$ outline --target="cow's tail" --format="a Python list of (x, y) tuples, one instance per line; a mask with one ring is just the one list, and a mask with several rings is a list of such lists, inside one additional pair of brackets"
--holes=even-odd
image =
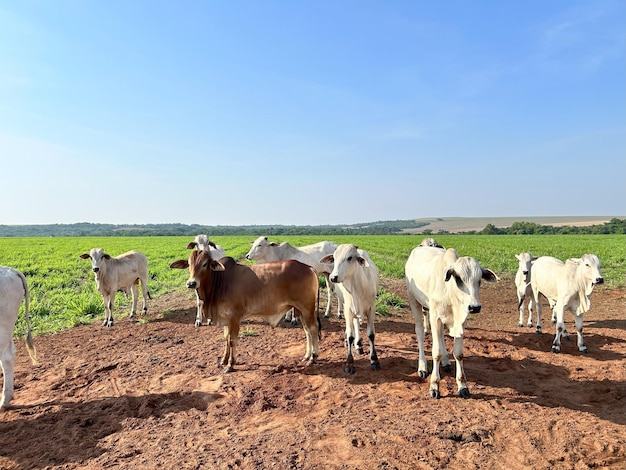
[(520, 298), (518, 305), (518, 309), (520, 309), (522, 306), (524, 302), (525, 298), (525, 294), (523, 295), (521, 295)]
[(34, 346), (33, 339), (31, 331), (29, 315), (29, 291), (26, 278), (22, 273), (16, 270), (20, 277), (23, 285), (24, 291), (24, 300), (25, 320), (27, 329), (26, 340), (26, 344), (29, 355), (33, 364), (37, 364), (36, 351)]

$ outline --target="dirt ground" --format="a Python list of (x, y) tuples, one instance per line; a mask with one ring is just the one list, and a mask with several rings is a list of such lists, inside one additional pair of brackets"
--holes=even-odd
[[(626, 291), (598, 287), (592, 295), (592, 307), (585, 319), (585, 340), (590, 352), (586, 357), (577, 351), (575, 337), (563, 343), (562, 354), (549, 352), (554, 330), (547, 317), (543, 336), (517, 326), (516, 298), (512, 279), (505, 278), (496, 285), (485, 283), (481, 289), (482, 313), (470, 317), (465, 338), (465, 367), (472, 398), (458, 398), (454, 377), (443, 372), (440, 401), (428, 397), (428, 383), (416, 376), (417, 345), (410, 310), (401, 308), (391, 317), (377, 317), (376, 340), (382, 370), (371, 371), (367, 354), (356, 358), (357, 373), (347, 377), (343, 370), (345, 355), (342, 319), (324, 319), (319, 362), (308, 368), (300, 363), (305, 344), (303, 328), (248, 323), (238, 349), (237, 371), (225, 375), (216, 363), (224, 348), (221, 327), (194, 327), (195, 297), (186, 291), (162, 297), (149, 305), (148, 322), (136, 323), (119, 314), (114, 328), (104, 328), (98, 323), (35, 338), (40, 364), (31, 366), (23, 340), (17, 341), (16, 390), (11, 409), (0, 413), (0, 468), (99, 469), (103, 468), (260, 469), (428, 469), (432, 468), (495, 469), (551, 469), (626, 468)], [(386, 281), (384, 287), (406, 299), (404, 281)], [(574, 332), (573, 318), (567, 313), (566, 324)]]

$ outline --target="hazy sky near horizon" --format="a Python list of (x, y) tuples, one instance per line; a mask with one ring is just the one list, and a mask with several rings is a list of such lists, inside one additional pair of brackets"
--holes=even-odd
[(318, 225), (429, 217), (479, 217), (564, 215), (626, 215), (626, 3), (614, 0), (343, 1), (110, 1), (76, 0), (0, 2), (0, 160), (4, 201), (0, 206), (0, 225), (90, 222), (126, 224), (177, 223), (216, 225), (279, 224)]

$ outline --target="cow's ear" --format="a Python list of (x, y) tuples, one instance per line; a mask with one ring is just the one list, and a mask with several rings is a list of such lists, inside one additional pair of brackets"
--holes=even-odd
[(89, 257), (91, 256), (87, 253), (84, 253), (80, 255), (80, 258), (85, 259), (91, 258)]
[(208, 245), (216, 249), (217, 247), (215, 243), (211, 241), (210, 242), (209, 240)]
[(111, 259), (111, 256), (110, 255), (105, 253), (104, 255), (103, 253), (103, 258), (106, 259)]
[(175, 269), (187, 269), (189, 266), (188, 260), (178, 260), (170, 264), (170, 268)]
[(499, 279), (497, 275), (491, 270), (487, 268), (482, 268), (482, 279), (487, 281), (490, 282), (495, 282), (499, 281)]
[(516, 254), (515, 256), (517, 260), (521, 261), (521, 259), (520, 255)]
[(269, 246), (275, 247), (279, 245), (275, 242), (271, 242), (270, 241)]
[(358, 255), (357, 260), (361, 266), (368, 267), (369, 265), (369, 264), (365, 258), (359, 256)]
[(319, 263), (334, 263), (334, 255), (330, 254), (325, 256), (319, 260)]
[(213, 271), (224, 271), (225, 269), (224, 265), (218, 261), (214, 260), (212, 260), (210, 266)]
[(187, 246), (187, 249), (195, 249), (197, 247), (197, 243), (194, 241), (190, 242)]
[(445, 282), (448, 282), (452, 276), (455, 276), (455, 272), (453, 267), (449, 267), (451, 268), (448, 268), (445, 274)]
[(535, 256), (531, 256), (531, 262), (537, 260), (537, 257)]

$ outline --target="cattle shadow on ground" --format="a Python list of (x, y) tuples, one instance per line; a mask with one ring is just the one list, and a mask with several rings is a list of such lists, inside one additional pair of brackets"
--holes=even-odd
[[(515, 360), (507, 358), (493, 358), (482, 356), (474, 357), (464, 363), (466, 372), (469, 379), (482, 386), (497, 388), (508, 388), (516, 391), (525, 397), (516, 397), (508, 400), (523, 403), (534, 403), (543, 407), (558, 408), (562, 407), (592, 414), (601, 419), (606, 420), (622, 425), (626, 424), (623, 401), (626, 397), (626, 384), (619, 380), (586, 381), (570, 379), (570, 372), (567, 368), (531, 359)], [(478, 392), (471, 396), (476, 399), (494, 399), (503, 400), (502, 396)]]
[(612, 319), (604, 319), (606, 320), (601, 320), (593, 321), (595, 320), (590, 320), (588, 325), (585, 325), (585, 327), (593, 328), (612, 329), (626, 330), (626, 320)]
[[(538, 334), (533, 331), (515, 333), (509, 332), (510, 340), (503, 336), (498, 338), (483, 337), (479, 340), (510, 345), (517, 348), (530, 350), (545, 353), (550, 353), (555, 334), (546, 332)], [(603, 349), (606, 345), (625, 343), (626, 342), (618, 338), (601, 334), (592, 333), (587, 330), (584, 333), (584, 342), (589, 352), (586, 356), (591, 357), (599, 361), (612, 361), (622, 359), (625, 354)], [(569, 332), (569, 336), (561, 339), (561, 354), (580, 356), (582, 355), (577, 346), (577, 336), (575, 332)]]
[[(0, 457), (9, 459), (15, 462), (22, 468), (37, 468), (78, 464), (99, 457), (108, 450), (100, 445), (100, 441), (110, 435), (121, 431), (123, 421), (129, 418), (147, 419), (152, 417), (159, 418), (168, 413), (184, 412), (191, 409), (206, 410), (210, 403), (222, 397), (222, 395), (202, 392), (180, 393), (181, 392), (114, 397), (82, 402), (64, 402), (54, 401), (36, 405), (13, 407), (11, 412), (20, 413), (22, 417), (6, 422), (0, 422)], [(36, 418), (28, 418), (35, 413), (40, 413)], [(140, 454), (141, 448), (135, 451)]]

